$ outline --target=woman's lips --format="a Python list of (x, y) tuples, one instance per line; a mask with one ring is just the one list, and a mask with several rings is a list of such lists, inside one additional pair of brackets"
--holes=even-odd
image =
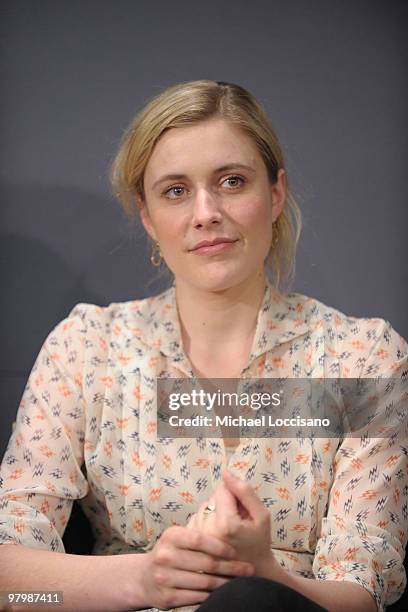
[(212, 245), (207, 245), (197, 248), (192, 251), (193, 254), (202, 255), (215, 255), (231, 249), (233, 248), (237, 241), (232, 242), (222, 242)]

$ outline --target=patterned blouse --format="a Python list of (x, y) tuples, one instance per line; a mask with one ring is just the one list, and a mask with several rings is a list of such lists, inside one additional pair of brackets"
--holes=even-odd
[[(183, 525), (215, 489), (227, 464), (232, 472), (251, 483), (271, 514), (272, 548), (281, 566), (299, 575), (320, 580), (345, 580), (361, 584), (374, 596), (379, 610), (399, 599), (407, 583), (403, 563), (408, 531), (408, 446), (405, 429), (391, 438), (242, 439), (228, 460), (222, 438), (160, 438), (157, 434), (156, 377), (193, 377), (190, 362), (183, 351), (174, 286), (156, 297), (101, 306), (80, 303), (48, 336), (35, 363), (18, 411), (16, 426), (3, 459), (0, 476), (0, 543), (20, 543), (29, 547), (64, 552), (62, 538), (74, 500), (78, 498), (95, 534), (94, 555), (150, 551), (165, 528), (175, 524)], [(248, 364), (241, 376), (251, 378), (407, 377), (408, 345), (383, 319), (349, 317), (309, 297), (294, 293), (279, 296), (267, 281)]]

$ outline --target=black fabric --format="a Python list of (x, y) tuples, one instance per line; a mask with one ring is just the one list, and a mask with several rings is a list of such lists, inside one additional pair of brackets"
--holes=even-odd
[(82, 510), (79, 502), (74, 501), (71, 514), (62, 539), (66, 553), (84, 555), (88, 555), (92, 554), (94, 539), (91, 527), (89, 522)]
[(236, 612), (288, 612), (325, 612), (325, 609), (298, 592), (286, 586), (266, 578), (254, 577), (241, 577), (232, 580), (212, 592), (205, 602), (199, 606), (196, 612), (224, 612), (228, 610)]

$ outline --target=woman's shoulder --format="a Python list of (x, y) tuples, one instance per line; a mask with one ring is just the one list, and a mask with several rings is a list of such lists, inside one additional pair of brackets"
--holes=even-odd
[(59, 322), (49, 336), (55, 336), (71, 334), (75, 332), (80, 335), (86, 336), (88, 344), (94, 338), (99, 338), (99, 342), (107, 341), (110, 337), (118, 345), (129, 342), (129, 338), (134, 338), (143, 341), (151, 337), (152, 331), (163, 321), (166, 314), (174, 308), (173, 286), (161, 293), (143, 298), (124, 301), (111, 302), (106, 305), (84, 302), (77, 303), (70, 311), (65, 319)]
[(85, 321), (92, 321), (96, 322), (100, 321), (107, 322), (123, 319), (123, 320), (141, 317), (150, 317), (154, 315), (156, 311), (163, 307), (166, 303), (171, 301), (171, 294), (173, 289), (172, 287), (159, 294), (151, 296), (124, 301), (111, 302), (106, 305), (84, 302), (77, 303), (70, 311), (68, 317), (78, 317)]
[(299, 293), (291, 292), (281, 297), (286, 303), (289, 310), (297, 313), (311, 327), (319, 327), (323, 326), (328, 329), (336, 330), (339, 333), (346, 333), (357, 336), (362, 333), (367, 335), (369, 339), (375, 338), (378, 334), (386, 329), (393, 329), (391, 323), (387, 320), (381, 317), (367, 317), (350, 314), (344, 312), (338, 308), (331, 306), (316, 298)]
[[(366, 364), (366, 374), (375, 372), (379, 370), (379, 364), (393, 368), (399, 369), (402, 364), (408, 365), (408, 345), (406, 341), (387, 319), (379, 317), (369, 317), (350, 315), (337, 308), (330, 306), (316, 298), (297, 293), (288, 293), (284, 297), (289, 309), (296, 313), (307, 325), (310, 332), (324, 338), (326, 344), (345, 358), (359, 359), (361, 355), (361, 362)], [(369, 368), (368, 363), (373, 363)]]

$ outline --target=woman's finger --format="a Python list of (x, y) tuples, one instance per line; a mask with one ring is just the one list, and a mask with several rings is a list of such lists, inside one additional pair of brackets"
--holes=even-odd
[[(167, 554), (166, 563), (177, 569), (201, 573), (213, 574), (230, 577), (235, 576), (247, 576), (253, 574), (253, 566), (249, 563), (245, 561), (235, 560), (226, 560), (212, 557), (204, 553), (193, 551), (175, 549)], [(164, 564), (164, 558), (160, 561)]]
[(173, 526), (166, 529), (163, 533), (160, 539), (162, 544), (168, 544), (177, 548), (200, 551), (215, 557), (219, 557), (225, 559), (235, 559), (237, 555), (235, 548), (218, 538), (212, 535), (193, 528), (189, 529), (181, 526)]
[(173, 588), (181, 588), (191, 590), (201, 590), (210, 592), (229, 581), (229, 578), (216, 575), (185, 570), (173, 569), (171, 572), (163, 573), (163, 577), (159, 572), (159, 581), (162, 587)]
[(221, 481), (218, 486), (215, 492), (215, 502), (217, 517), (223, 518), (227, 520), (235, 518), (239, 516), (236, 497), (230, 491), (223, 481)]
[(235, 496), (252, 518), (265, 514), (266, 508), (251, 486), (247, 482), (240, 479), (231, 474), (228, 470), (224, 470), (223, 477), (225, 484), (231, 493)]

